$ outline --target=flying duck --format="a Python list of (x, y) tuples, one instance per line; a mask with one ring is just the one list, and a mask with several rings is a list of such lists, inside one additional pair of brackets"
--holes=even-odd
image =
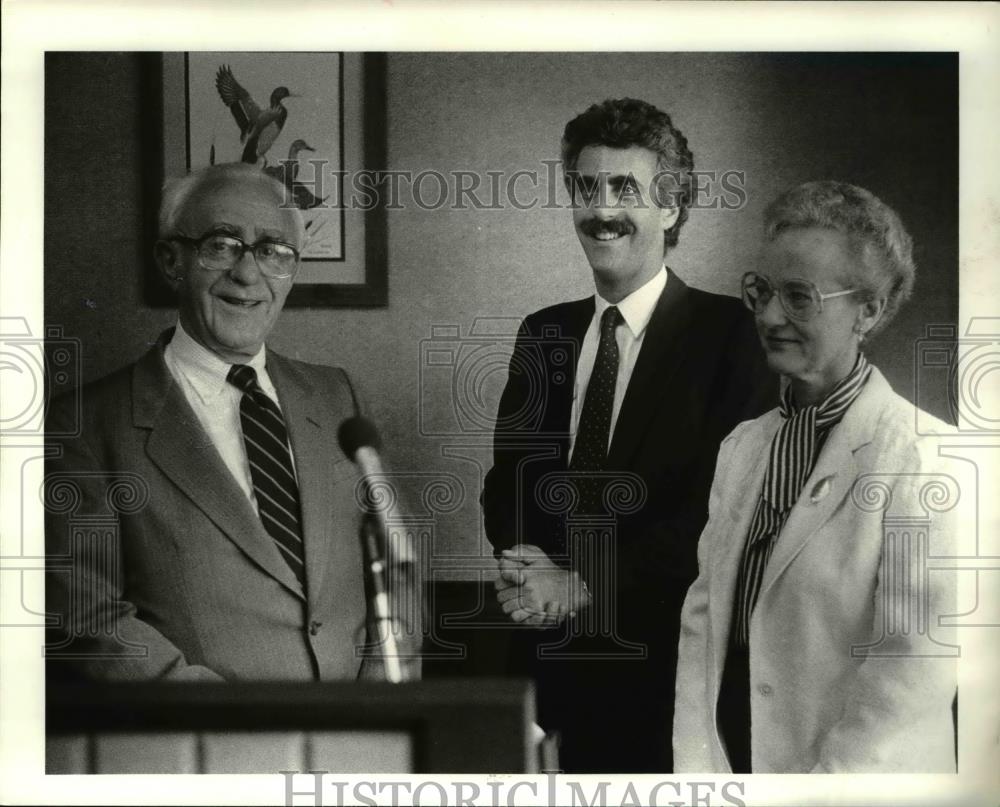
[(270, 106), (262, 111), (250, 95), (237, 81), (228, 65), (221, 65), (216, 76), (216, 86), (221, 99), (230, 110), (240, 130), (240, 142), (244, 145), (241, 160), (255, 165), (263, 157), (279, 135), (286, 121), (288, 112), (282, 103), (285, 98), (297, 96), (289, 91), (287, 87), (279, 86), (272, 91), (270, 98)]

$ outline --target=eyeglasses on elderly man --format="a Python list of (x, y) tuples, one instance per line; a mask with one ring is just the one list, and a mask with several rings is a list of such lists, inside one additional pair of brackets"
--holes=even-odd
[(182, 235), (174, 235), (169, 239), (193, 246), (199, 259), (199, 265), (208, 271), (223, 272), (233, 269), (247, 252), (251, 252), (261, 272), (270, 278), (279, 279), (287, 278), (295, 274), (299, 261), (299, 252), (288, 244), (266, 239), (250, 244), (231, 234), (212, 231), (198, 238), (194, 238)]

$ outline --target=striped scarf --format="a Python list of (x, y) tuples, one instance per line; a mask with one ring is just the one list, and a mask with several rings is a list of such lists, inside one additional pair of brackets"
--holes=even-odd
[(753, 516), (738, 575), (732, 638), (738, 647), (748, 647), (750, 619), (759, 595), (764, 572), (777, 539), (808, 478), (814, 469), (820, 451), (830, 431), (842, 418), (864, 387), (871, 373), (871, 366), (860, 352), (853, 369), (820, 404), (796, 410), (792, 397), (791, 385), (786, 386), (780, 402), (780, 414), (784, 421), (772, 440), (768, 463), (760, 496)]

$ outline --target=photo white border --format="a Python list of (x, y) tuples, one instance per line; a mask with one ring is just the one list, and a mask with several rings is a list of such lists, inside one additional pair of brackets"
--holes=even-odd
[[(0, 316), (26, 318), (34, 335), (42, 335), (44, 101), (44, 52), (48, 50), (266, 50), (465, 51), (475, 50), (836, 51), (960, 51), (960, 326), (976, 317), (995, 317), (1000, 308), (1000, 209), (996, 134), (1000, 129), (1000, 5), (981, 3), (648, 3), (484, 2), (464, 5), (388, 0), (322, 6), (305, 2), (153, 2), (133, 3), (7, 0), (3, 4), (2, 61), (2, 214), (0, 220)], [(30, 804), (283, 803), (284, 782), (281, 776), (44, 776), (44, 715), (41, 629), (19, 628), (0, 632), (0, 804)], [(997, 630), (986, 628), (964, 633), (960, 749), (963, 773), (955, 776), (753, 776), (746, 780), (746, 804), (997, 804), (999, 768)], [(27, 553), (42, 556), (41, 512), (19, 513), (17, 453), (5, 449), (0, 470), (0, 536), (19, 536), (22, 516), (31, 544)], [(730, 777), (631, 777), (641, 795), (652, 782), (667, 780), (727, 781)], [(17, 585), (0, 588), (0, 613), (20, 610)], [(980, 535), (995, 543), (999, 533), (996, 500)], [(522, 788), (517, 803), (545, 803), (546, 781), (538, 776), (538, 799)], [(277, 13), (296, 25), (274, 25)], [(461, 780), (485, 783), (487, 777), (462, 776)], [(580, 777), (581, 782), (595, 783), (606, 777)], [(347, 782), (371, 777), (342, 777)]]

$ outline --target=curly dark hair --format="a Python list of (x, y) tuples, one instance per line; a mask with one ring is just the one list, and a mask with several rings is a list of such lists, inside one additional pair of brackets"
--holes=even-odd
[(857, 258), (853, 268), (853, 277), (843, 279), (856, 286), (863, 297), (870, 300), (884, 294), (886, 298), (885, 310), (879, 320), (867, 334), (868, 339), (886, 327), (912, 292), (915, 276), (912, 239), (897, 213), (868, 190), (845, 182), (827, 180), (808, 182), (787, 190), (768, 207), (764, 216), (765, 240), (772, 241), (783, 231), (790, 228), (819, 227), (837, 230), (846, 235)]
[(645, 147), (656, 154), (658, 167), (656, 196), (658, 205), (678, 208), (678, 217), (673, 226), (664, 232), (664, 249), (674, 246), (678, 243), (679, 230), (687, 219), (693, 193), (692, 181), (693, 157), (684, 135), (672, 125), (671, 116), (645, 101), (630, 98), (610, 99), (591, 106), (566, 125), (561, 144), (561, 154), (564, 170), (568, 172), (574, 169), (580, 153), (586, 146), (599, 145), (620, 149), (636, 146)]

